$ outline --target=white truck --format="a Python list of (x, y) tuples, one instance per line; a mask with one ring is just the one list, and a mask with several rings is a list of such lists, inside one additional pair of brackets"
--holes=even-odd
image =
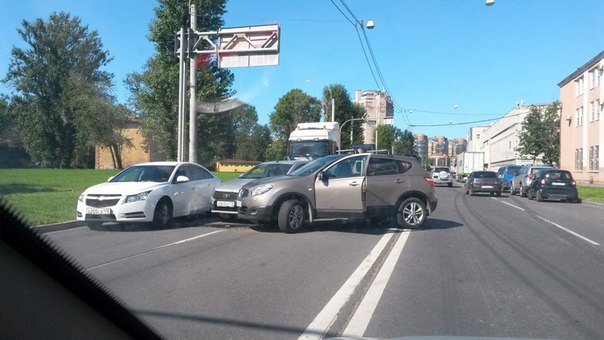
[(299, 123), (294, 131), (291, 132), (288, 140), (287, 155), (288, 159), (301, 159), (310, 160), (322, 157), (331, 154), (335, 154), (340, 147), (340, 131), (338, 122), (311, 122), (309, 123)]
[(458, 180), (464, 180), (471, 172), (476, 171), (480, 171), (484, 170), (484, 152), (464, 152), (457, 155), (456, 174)]

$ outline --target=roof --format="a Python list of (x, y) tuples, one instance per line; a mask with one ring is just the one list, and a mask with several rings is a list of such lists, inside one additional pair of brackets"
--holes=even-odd
[(560, 88), (576, 78), (581, 74), (585, 72), (588, 68), (589, 69), (599, 62), (600, 60), (604, 59), (604, 50), (597, 55), (568, 76), (561, 81), (558, 85)]

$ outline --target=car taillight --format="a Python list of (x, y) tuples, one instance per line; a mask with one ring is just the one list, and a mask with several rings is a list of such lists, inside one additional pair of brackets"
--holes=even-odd
[(541, 185), (545, 185), (546, 184), (546, 180), (544, 179), (543, 178), (540, 182)]
[(532, 179), (536, 176), (533, 174), (529, 174), (525, 176), (529, 179)]
[(576, 181), (574, 180), (572, 180), (571, 184), (572, 186), (576, 186)]
[(425, 176), (424, 179), (430, 186), (430, 187), (434, 188), (434, 180), (430, 177)]

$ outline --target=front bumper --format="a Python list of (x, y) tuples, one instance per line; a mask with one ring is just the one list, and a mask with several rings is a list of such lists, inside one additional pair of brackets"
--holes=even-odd
[(247, 220), (254, 223), (265, 222), (270, 222), (272, 219), (272, 207), (268, 206), (253, 206), (249, 207), (244, 204), (238, 209), (238, 218), (241, 219)]
[(142, 201), (124, 204), (122, 204), (120, 200), (117, 204), (103, 207), (96, 207), (90, 206), (83, 202), (78, 201), (76, 212), (76, 219), (80, 221), (120, 222), (122, 223), (129, 222), (152, 222), (154, 207), (151, 207), (148, 201)]

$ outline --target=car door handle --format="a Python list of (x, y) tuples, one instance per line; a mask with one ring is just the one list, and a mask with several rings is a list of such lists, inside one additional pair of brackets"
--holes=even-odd
[(396, 179), (395, 182), (396, 183), (398, 184), (403, 183), (406, 181), (401, 179)]
[(357, 186), (360, 184), (358, 183), (356, 181), (354, 182), (349, 183), (349, 186)]

